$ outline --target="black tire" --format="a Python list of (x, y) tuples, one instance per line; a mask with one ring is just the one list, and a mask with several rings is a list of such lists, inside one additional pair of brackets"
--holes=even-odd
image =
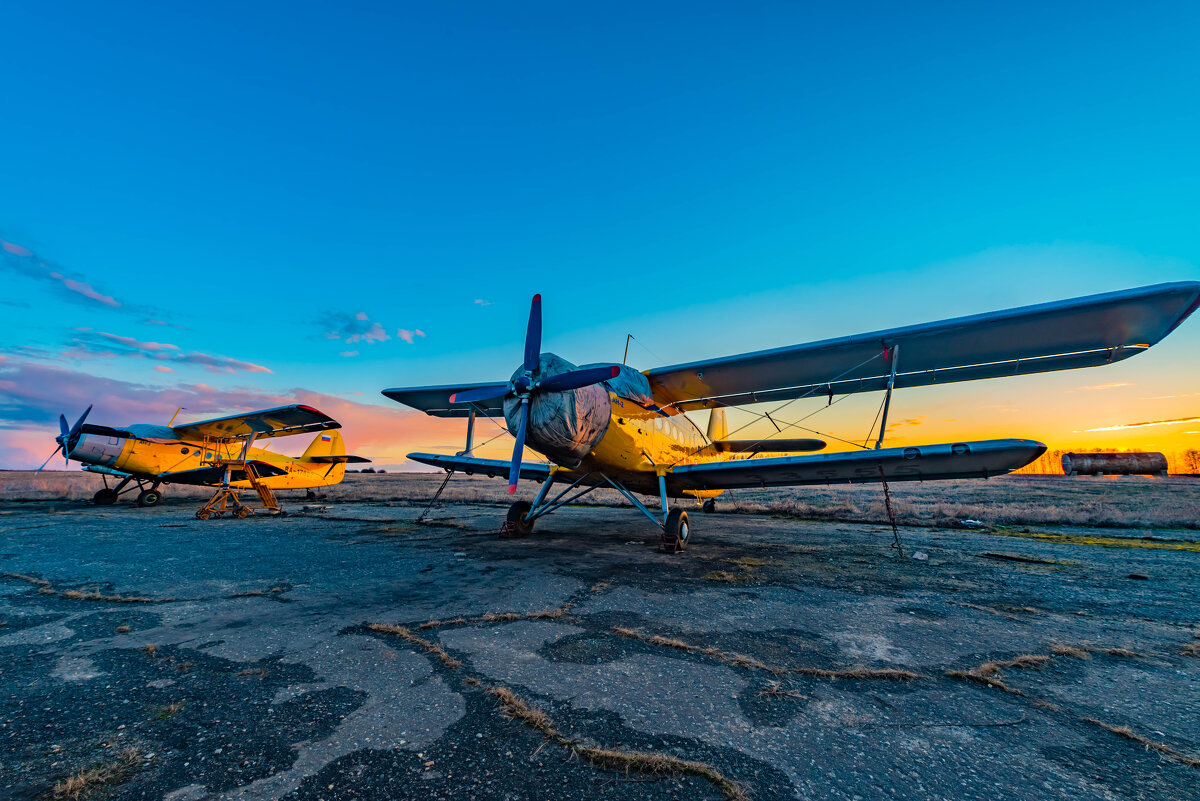
[(715, 499), (706, 499), (702, 505), (702, 512), (709, 514), (714, 513), (716, 509)]
[(93, 497), (93, 504), (103, 506), (112, 505), (117, 499), (118, 495), (113, 489), (105, 488), (96, 492)]
[(525, 519), (532, 506), (528, 501), (516, 501), (510, 507), (507, 514), (505, 526), (502, 533), (506, 536), (513, 537), (522, 537), (530, 535), (533, 529), (533, 521)]
[(306, 493), (306, 500), (312, 501), (317, 499), (317, 494), (313, 490), (309, 489)]
[(136, 501), (136, 505), (140, 507), (152, 507), (156, 505), (160, 502), (162, 497), (160, 492), (153, 489), (141, 491), (138, 495)]
[(687, 513), (677, 508), (670, 511), (660, 539), (660, 549), (667, 553), (679, 553), (685, 550), (690, 538), (690, 530)]

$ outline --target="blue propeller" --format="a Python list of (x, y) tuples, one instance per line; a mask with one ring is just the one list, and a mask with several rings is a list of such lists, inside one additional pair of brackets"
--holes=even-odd
[(595, 384), (617, 377), (621, 366), (615, 365), (578, 369), (538, 379), (537, 375), (540, 362), (542, 333), (541, 296), (537, 293), (532, 300), (525, 341), (522, 372), (506, 385), (468, 389), (450, 395), (450, 403), (469, 403), (511, 396), (521, 400), (520, 416), (510, 468), (508, 490), (511, 495), (516, 491), (528, 425), (530, 400), (534, 392), (566, 392)]
[(65, 415), (59, 415), (60, 436), (55, 438), (58, 445), (36, 472), (40, 472), (46, 465), (60, 450), (63, 454), (65, 465), (69, 465), (69, 457), (74, 444), (78, 442), (78, 436), (86, 419), (94, 406), (89, 405), (73, 426), (68, 427)]

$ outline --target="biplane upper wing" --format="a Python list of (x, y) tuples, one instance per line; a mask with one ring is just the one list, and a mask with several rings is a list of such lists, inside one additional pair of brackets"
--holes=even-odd
[(233, 440), (247, 437), (253, 433), (258, 439), (315, 432), (340, 428), (340, 423), (316, 409), (305, 405), (291, 405), (174, 426), (175, 435), (183, 439), (198, 439)]
[(673, 490), (708, 490), (799, 485), (879, 482), (882, 478), (893, 481), (989, 477), (1008, 473), (1033, 461), (1045, 452), (1046, 446), (1040, 442), (1016, 439), (1000, 439), (812, 455), (726, 461), (676, 466), (667, 478)]
[(1200, 305), (1200, 282), (1177, 282), (1048, 303), (654, 369), (645, 371), (658, 404), (688, 410), (796, 398), (825, 393), (842, 394), (885, 389), (895, 363), (895, 387), (900, 388), (1103, 365), (1136, 355), (1165, 337)]
[(467, 417), (473, 408), (478, 414), (496, 417), (503, 417), (503, 397), (468, 403), (450, 403), (449, 398), (455, 393), (470, 389), (507, 387), (507, 382), (483, 382), (467, 384), (384, 389), (382, 394), (400, 403), (422, 411), (431, 416), (440, 417)]
[[(422, 463), (441, 468), (465, 473), (469, 475), (478, 473), (492, 477), (503, 477), (508, 475), (511, 463), (507, 460), (485, 459), (467, 456), (455, 456), (421, 453), (409, 453), (406, 458)], [(520, 469), (520, 478), (530, 480), (543, 480), (549, 475), (550, 466), (539, 463), (522, 463)]]

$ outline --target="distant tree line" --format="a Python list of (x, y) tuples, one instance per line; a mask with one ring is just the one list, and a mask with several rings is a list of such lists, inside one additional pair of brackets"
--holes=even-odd
[[(1067, 450), (1049, 450), (1038, 459), (1014, 473), (1020, 474), (1051, 475), (1062, 475), (1062, 456), (1067, 453), (1139, 453), (1144, 451), (1138, 448), (1122, 449), (1095, 447), (1097, 448), (1078, 448)], [(1168, 473), (1175, 475), (1200, 475), (1200, 449), (1188, 449), (1183, 451), (1165, 453), (1168, 464)]]
[(362, 473), (379, 474), (383, 474), (387, 473), (386, 469), (365, 468), (360, 470), (352, 469), (345, 470), (348, 473)]

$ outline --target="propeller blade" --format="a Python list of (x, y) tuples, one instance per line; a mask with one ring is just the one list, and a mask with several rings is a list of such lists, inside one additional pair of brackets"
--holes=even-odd
[(541, 304), (541, 294), (535, 294), (532, 299), (530, 313), (525, 342), (524, 370), (530, 372), (536, 369), (539, 363), (542, 333)]
[(616, 377), (621, 370), (617, 365), (580, 369), (547, 377), (536, 384), (539, 390), (554, 392), (572, 390), (602, 382)]
[(514, 494), (517, 489), (529, 415), (529, 402), (527, 398), (523, 398), (522, 403), (520, 420), (510, 468), (508, 494)]
[(35, 472), (40, 473), (45, 467), (52, 458), (61, 450), (62, 446), (55, 447), (55, 449)]
[(60, 429), (61, 435), (64, 440), (70, 435), (70, 428), (68, 427), (65, 415), (60, 414), (59, 419)]
[(69, 432), (71, 436), (77, 435), (93, 407), (93, 405), (89, 405), (84, 412), (72, 427)]
[(509, 387), (505, 385), (494, 387), (482, 387), (464, 390), (452, 394), (449, 398), (449, 403), (464, 403), (488, 400), (506, 395), (509, 391)]

